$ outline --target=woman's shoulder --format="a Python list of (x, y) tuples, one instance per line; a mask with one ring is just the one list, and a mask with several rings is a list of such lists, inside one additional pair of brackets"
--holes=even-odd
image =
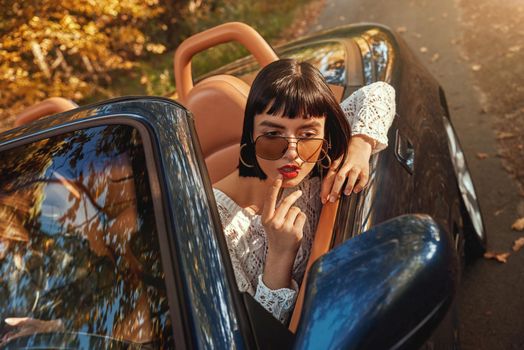
[(233, 221), (246, 223), (251, 222), (256, 215), (254, 211), (248, 208), (243, 208), (238, 204), (226, 193), (222, 190), (215, 187), (213, 191), (215, 199), (222, 223), (223, 226), (225, 227), (233, 223)]
[(213, 192), (217, 205), (225, 209), (229, 212), (233, 212), (239, 208), (238, 204), (229, 196), (222, 190), (216, 187), (213, 187)]

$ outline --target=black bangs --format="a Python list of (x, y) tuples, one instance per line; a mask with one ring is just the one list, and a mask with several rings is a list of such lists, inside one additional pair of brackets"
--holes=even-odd
[(290, 76), (287, 76), (275, 79), (262, 93), (256, 94), (256, 98), (253, 101), (253, 115), (265, 113), (272, 115), (283, 116), (293, 119), (297, 117), (307, 118), (327, 116), (333, 108), (333, 100), (332, 93), (322, 80), (321, 75), (309, 74), (308, 69), (302, 69), (302, 65), (307, 63), (296, 63), (295, 69), (289, 69)]
[[(331, 108), (331, 104), (327, 100), (326, 96), (321, 93), (321, 92), (305, 84), (297, 84), (293, 86), (289, 86), (288, 90), (282, 89), (285, 91), (276, 91), (274, 100), (266, 114), (284, 116), (292, 119), (298, 117), (306, 118), (326, 116)], [(302, 89), (297, 85), (306, 85), (303, 89)]]

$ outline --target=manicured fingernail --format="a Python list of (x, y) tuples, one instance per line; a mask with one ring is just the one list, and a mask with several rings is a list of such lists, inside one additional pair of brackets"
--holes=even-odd
[(280, 173), (279, 175), (277, 175), (276, 179), (280, 179), (279, 180), (283, 179), (283, 177)]
[(351, 194), (351, 190), (347, 189), (344, 191), (344, 193), (347, 197), (348, 196)]
[(11, 326), (13, 326), (17, 325), (18, 321), (18, 318), (7, 318), (3, 321), (7, 324)]
[(359, 193), (362, 189), (360, 186), (356, 186), (354, 190), (355, 193)]
[(334, 195), (332, 195), (329, 197), (329, 201), (332, 203), (335, 202), (336, 198)]
[(322, 197), (324, 198), (321, 198), (322, 205), (323, 204), (327, 203), (326, 202), (326, 198)]

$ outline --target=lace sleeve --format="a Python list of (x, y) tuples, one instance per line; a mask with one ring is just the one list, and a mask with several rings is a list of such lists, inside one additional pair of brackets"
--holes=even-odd
[(291, 280), (293, 289), (287, 288), (283, 288), (275, 290), (269, 289), (263, 282), (261, 277), (265, 256), (264, 249), (253, 251), (248, 242), (249, 238), (253, 234), (250, 219), (244, 215), (237, 205), (227, 205), (232, 203), (218, 190), (214, 189), (215, 198), (227, 245), (238, 289), (242, 292), (248, 292), (260, 304), (276, 318), (284, 323), (288, 321), (289, 316), (295, 302), (298, 286), (295, 280)]
[(244, 270), (240, 260), (241, 253), (239, 245), (240, 232), (237, 232), (233, 225), (229, 225), (231, 220), (229, 211), (223, 206), (217, 203), (217, 207), (220, 215), (221, 222), (223, 226), (223, 231), (225, 236), (229, 254), (234, 271), (235, 278), (237, 283), (237, 286), (241, 292), (247, 292), (251, 295), (254, 295), (254, 288), (250, 282), (247, 272)]
[(387, 147), (388, 142), (387, 133), (394, 119), (396, 107), (395, 104), (395, 91), (392, 86), (384, 82), (376, 82), (363, 87), (356, 91), (341, 103), (341, 107), (351, 127), (352, 135), (363, 134), (372, 138), (378, 142), (373, 151), (373, 153), (379, 152)]
[(291, 312), (294, 306), (298, 289), (297, 283), (292, 279), (292, 285), (293, 289), (287, 288), (283, 288), (275, 290), (269, 289), (263, 282), (262, 275), (258, 275), (258, 284), (254, 298), (259, 303), (276, 318), (281, 322), (285, 324), (287, 323)]

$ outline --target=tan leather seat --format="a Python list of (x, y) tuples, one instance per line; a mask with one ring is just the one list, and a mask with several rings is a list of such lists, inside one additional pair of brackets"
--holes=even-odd
[(311, 266), (316, 260), (329, 251), (333, 235), (333, 231), (338, 210), (339, 199), (335, 203), (328, 202), (323, 205), (316, 231), (309, 258), (306, 266), (306, 270), (297, 298), (290, 322), (289, 326), (289, 330), (294, 333), (296, 332), (301, 316), (308, 276), (309, 271)]
[(240, 43), (253, 55), (261, 67), (275, 61), (278, 57), (269, 45), (254, 29), (243, 23), (232, 22), (223, 24), (187, 38), (176, 50), (174, 60), (175, 79), (180, 101), (194, 114), (196, 126), (203, 152), (211, 179), (213, 183), (221, 179), (235, 168), (238, 164), (238, 153), (245, 106), (249, 90), (249, 85), (237, 78), (229, 75), (217, 75), (206, 79), (193, 86), (191, 67), (192, 57), (199, 52), (218, 45), (232, 41)]
[(51, 97), (33, 105), (25, 109), (21, 112), (15, 117), (15, 126), (20, 126), (31, 122), (49, 115), (55, 114), (67, 111), (78, 107), (78, 105), (71, 100), (60, 97)]
[(216, 182), (235, 170), (238, 164), (239, 154), (239, 145), (241, 137), (245, 106), (250, 87), (246, 83), (235, 77), (227, 75), (217, 75), (206, 79), (195, 85), (186, 98), (186, 106), (193, 113), (200, 142), (212, 183)]

